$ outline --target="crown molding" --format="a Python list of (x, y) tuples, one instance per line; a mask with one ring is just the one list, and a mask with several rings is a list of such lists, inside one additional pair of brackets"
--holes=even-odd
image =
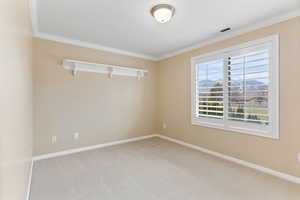
[(155, 57), (143, 54), (128, 51), (110, 47), (105, 46), (96, 44), (94, 43), (73, 39), (52, 34), (44, 33), (39, 31), (38, 20), (37, 4), (37, 0), (29, 0), (29, 6), (31, 18), (32, 27), (33, 31), (33, 37), (38, 38), (54, 41), (62, 43), (69, 44), (77, 46), (82, 47), (99, 50), (118, 54), (124, 55), (141, 58), (148, 60), (157, 61), (159, 60)]
[(31, 17), (33, 32), (33, 37), (54, 41), (67, 44), (104, 51), (129, 56), (136, 57), (153, 61), (160, 61), (183, 53), (200, 48), (207, 45), (224, 40), (246, 33), (265, 27), (278, 23), (300, 16), (300, 9), (295, 10), (284, 14), (285, 15), (280, 15), (257, 23), (248, 25), (234, 31), (231, 31), (218, 36), (205, 39), (194, 45), (179, 49), (179, 50), (164, 54), (162, 56), (156, 57), (152, 56), (124, 50), (110, 47), (97, 44), (69, 38), (47, 33), (43, 33), (39, 31), (38, 23), (37, 8), (37, 0), (29, 0), (29, 5), (31, 13)]
[(77, 46), (82, 47), (99, 50), (113, 53), (130, 56), (155, 61), (159, 60), (155, 57), (153, 57), (148, 55), (136, 53), (119, 49), (109, 47), (100, 45), (93, 43), (83, 41), (72, 39), (69, 38), (56, 35), (38, 32), (34, 35), (35, 38), (39, 38), (53, 41), (62, 43), (69, 44)]
[(248, 25), (234, 31), (229, 32), (216, 37), (208, 38), (194, 45), (186, 47), (170, 53), (165, 54), (158, 58), (156, 58), (160, 61), (186, 52), (200, 48), (213, 43), (232, 38), (233, 37), (253, 31), (269, 26), (300, 16), (300, 9), (298, 9), (292, 11), (263, 21), (253, 24)]

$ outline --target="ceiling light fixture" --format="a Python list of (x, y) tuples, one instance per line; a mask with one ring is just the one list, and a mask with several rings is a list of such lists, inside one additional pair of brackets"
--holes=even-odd
[(150, 11), (152, 16), (160, 23), (165, 23), (171, 20), (171, 19), (174, 15), (175, 11), (175, 8), (173, 6), (166, 4), (159, 4), (155, 6)]

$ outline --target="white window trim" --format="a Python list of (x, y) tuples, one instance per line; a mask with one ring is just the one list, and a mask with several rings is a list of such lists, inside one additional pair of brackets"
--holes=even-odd
[[(191, 58), (191, 100), (191, 121), (192, 125), (196, 125), (236, 132), (241, 133), (265, 137), (273, 139), (279, 139), (279, 56), (279, 35), (273, 35), (268, 37), (234, 46), (228, 48), (194, 57)], [(271, 128), (266, 129), (258, 128), (258, 126), (253, 124), (246, 124), (242, 122), (236, 122), (224, 120), (217, 119), (199, 118), (195, 116), (196, 110), (196, 64), (198, 63), (207, 61), (217, 57), (218, 59), (222, 56), (225, 58), (229, 53), (233, 51), (237, 51), (240, 49), (249, 48), (265, 44), (268, 43), (271, 45), (271, 58), (270, 62), (271, 66), (270, 71), (270, 91), (269, 93), (270, 107), (269, 111), (270, 115)], [(225, 107), (226, 102), (224, 102)]]

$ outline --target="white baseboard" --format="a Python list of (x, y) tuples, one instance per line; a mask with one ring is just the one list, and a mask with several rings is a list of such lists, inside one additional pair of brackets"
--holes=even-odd
[(216, 152), (191, 144), (175, 139), (166, 136), (160, 135), (155, 135), (162, 139), (164, 139), (181, 145), (200, 151), (217, 157), (236, 163), (243, 166), (247, 167), (263, 172), (267, 174), (272, 175), (285, 180), (295, 183), (300, 184), (300, 178), (287, 174), (280, 172), (252, 163), (242, 160), (229, 156)]
[(133, 138), (116, 141), (107, 143), (100, 144), (92, 146), (90, 146), (79, 148), (72, 149), (58, 152), (46, 154), (38, 156), (33, 157), (33, 161), (35, 161), (52, 158), (62, 156), (76, 153), (84, 151), (87, 151), (100, 148), (116, 145), (121, 144), (137, 141), (159, 136), (155, 134), (152, 135), (142, 136)]
[(34, 164), (33, 160), (31, 160), (31, 164), (29, 172), (29, 176), (27, 189), (26, 200), (30, 200), (31, 183), (32, 178), (33, 164)]
[[(198, 146), (191, 144), (159, 134), (153, 134), (145, 136), (137, 137), (129, 139), (121, 140), (113, 142), (107, 143), (91, 146), (80, 148), (72, 149), (64, 151), (37, 156), (33, 158), (33, 161), (35, 161), (62, 156), (90, 150), (121, 144), (137, 141), (155, 137), (157, 137), (188, 147), (208, 154), (227, 160), (238, 164), (247, 167), (260, 171), (267, 174), (272, 175), (285, 180), (295, 183), (300, 184), (300, 178), (287, 174), (270, 169), (259, 165), (242, 160), (220, 153)], [(31, 180), (31, 176), (30, 174), (30, 178)], [(28, 196), (29, 198), (29, 194), (28, 192)]]

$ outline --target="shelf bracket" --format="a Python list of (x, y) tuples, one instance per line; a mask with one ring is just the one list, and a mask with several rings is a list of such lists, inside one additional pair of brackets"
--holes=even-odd
[(72, 71), (72, 75), (75, 77), (76, 76), (78, 72), (76, 63), (72, 64), (74, 65)]
[(138, 81), (139, 79), (140, 81), (143, 76), (144, 78), (144, 72), (143, 71), (138, 71), (137, 74)]
[(113, 76), (114, 69), (112, 68), (110, 68), (109, 73), (109, 78), (111, 79)]

